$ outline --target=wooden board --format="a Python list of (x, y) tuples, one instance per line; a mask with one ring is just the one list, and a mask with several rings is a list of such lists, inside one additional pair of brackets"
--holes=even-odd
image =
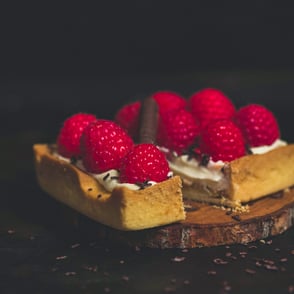
[(250, 242), (280, 234), (284, 232), (292, 226), (294, 222), (294, 187), (292, 189), (269, 196), (249, 204), (249, 212), (243, 213), (228, 213), (228, 211), (209, 205), (191, 201), (187, 203), (188, 207), (186, 220), (181, 222), (165, 226), (139, 231), (119, 231), (97, 223), (92, 222), (80, 215), (76, 214), (72, 221), (76, 225), (82, 229), (87, 228), (92, 235), (100, 239), (109, 241), (120, 242), (133, 246), (156, 248), (185, 248), (208, 247), (221, 245), (238, 244), (246, 244)]

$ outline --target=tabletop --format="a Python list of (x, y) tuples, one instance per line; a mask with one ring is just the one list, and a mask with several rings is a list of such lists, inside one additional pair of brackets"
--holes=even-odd
[(251, 102), (262, 103), (269, 107), (276, 115), (279, 121), (282, 135), (289, 143), (294, 141), (292, 125), (294, 72), (284, 71), (230, 72), (207, 72), (160, 76), (100, 78), (95, 77), (71, 78), (17, 78), (0, 81), (2, 137), (0, 146), (2, 155), (1, 181), (0, 230), (0, 293), (177, 293), (294, 293), (294, 232), (293, 228), (278, 236), (254, 242), (248, 244), (189, 249), (167, 249), (163, 250), (128, 246), (100, 240), (88, 230), (77, 228), (66, 222), (65, 214), (70, 212), (42, 191), (36, 181), (33, 164), (32, 145), (38, 143), (53, 142), (62, 122), (68, 115), (77, 111), (88, 111), (105, 118), (111, 118), (119, 107), (126, 102), (141, 98), (159, 89), (167, 89), (176, 91), (186, 96), (203, 87), (217, 87), (226, 92), (238, 106)]

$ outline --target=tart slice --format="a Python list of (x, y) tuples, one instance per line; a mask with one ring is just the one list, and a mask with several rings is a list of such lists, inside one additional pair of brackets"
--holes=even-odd
[[(57, 143), (53, 145), (43, 144), (37, 144), (33, 146), (35, 158), (35, 163), (37, 178), (42, 189), (57, 200), (96, 221), (119, 230), (139, 230), (169, 224), (186, 219), (181, 188), (182, 184), (180, 177), (176, 176), (173, 177), (164, 154), (152, 143), (134, 143), (131, 137), (118, 125), (112, 121), (101, 119), (97, 119), (92, 115), (79, 113), (72, 116), (65, 121), (57, 138)], [(145, 142), (149, 140), (143, 131)]]
[[(168, 224), (185, 219), (185, 213), (183, 204), (181, 179), (177, 176), (172, 177), (166, 180), (143, 189), (138, 188), (134, 190), (122, 185), (115, 188), (110, 192), (92, 175), (82, 170), (71, 162), (56, 155), (55, 150), (56, 146), (52, 146), (45, 144), (35, 144), (33, 148), (35, 156), (35, 162), (37, 178), (41, 188), (51, 196), (84, 215), (98, 222), (119, 230), (139, 230)], [(104, 176), (105, 182), (112, 179), (106, 179), (107, 173)]]
[(294, 144), (284, 145), (262, 154), (256, 154), (246, 155), (227, 163), (221, 163), (209, 162), (206, 166), (202, 166), (200, 162), (192, 159), (188, 159), (188, 156), (176, 157), (170, 161), (170, 166), (174, 174), (181, 176), (183, 183), (183, 196), (187, 199), (210, 203), (212, 204), (246, 210), (246, 207), (242, 205), (290, 187), (294, 185)]

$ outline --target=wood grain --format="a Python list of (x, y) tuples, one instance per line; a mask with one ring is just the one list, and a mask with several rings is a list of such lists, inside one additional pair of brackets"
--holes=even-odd
[(94, 223), (77, 214), (72, 218), (72, 222), (80, 228), (84, 230), (88, 230), (91, 235), (105, 241), (116, 242), (122, 242), (131, 246), (147, 247), (154, 248), (185, 248), (208, 247), (233, 244), (244, 244), (277, 235), (283, 233), (293, 225), (294, 221), (294, 189), (289, 189), (286, 191), (271, 195), (249, 204), (249, 212), (239, 214), (235, 213), (230, 214), (225, 210), (205, 204), (194, 202), (187, 202), (190, 208), (187, 212), (187, 216), (186, 220), (178, 223), (150, 229), (138, 231), (119, 231), (97, 223)]

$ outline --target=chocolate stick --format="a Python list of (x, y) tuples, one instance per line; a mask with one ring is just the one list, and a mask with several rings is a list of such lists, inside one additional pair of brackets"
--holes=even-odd
[(152, 97), (148, 97), (142, 101), (141, 109), (140, 114), (140, 120), (139, 139), (139, 143), (150, 143), (155, 144), (157, 131), (158, 113), (158, 107), (156, 102)]

